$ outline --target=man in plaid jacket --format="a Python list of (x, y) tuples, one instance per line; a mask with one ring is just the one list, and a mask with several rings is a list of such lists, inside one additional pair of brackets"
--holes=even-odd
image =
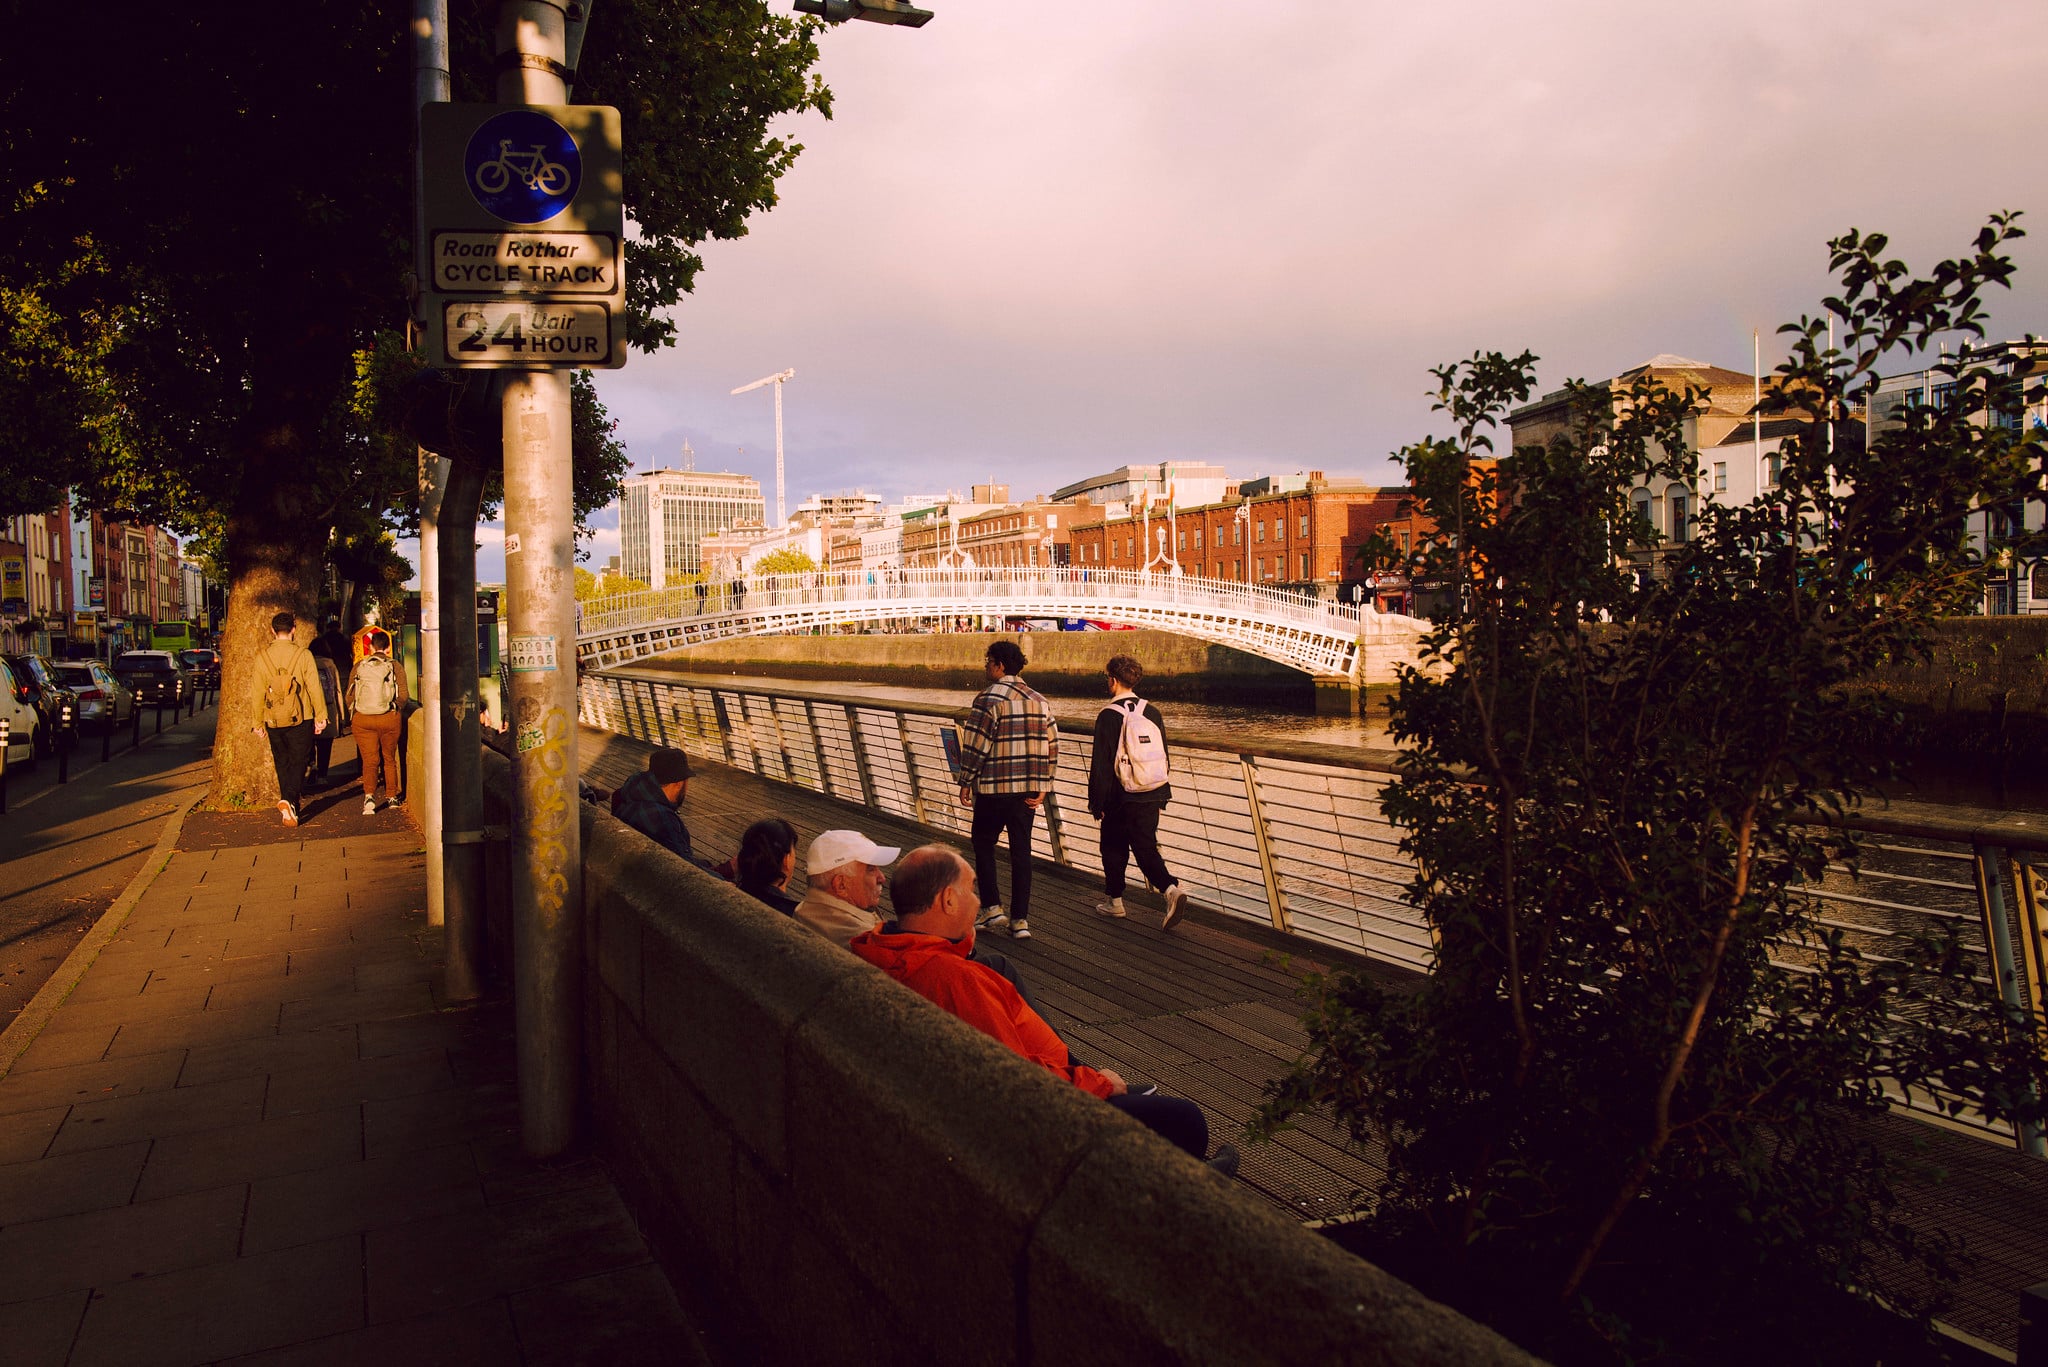
[[(1031, 938), (1028, 915), (1031, 886), (1031, 841), (1036, 812), (1051, 787), (1057, 764), (1057, 728), (1046, 700), (1019, 677), (1028, 661), (1015, 641), (999, 640), (989, 646), (984, 663), (990, 683), (977, 697), (960, 729), (960, 802), (973, 808), (971, 832), (978, 894), (983, 909), (977, 925), (991, 929), (1007, 927), (1013, 939)], [(1007, 913), (1002, 905), (996, 881), (995, 850), (998, 835), (1008, 832), (1011, 870), (1011, 896)]]

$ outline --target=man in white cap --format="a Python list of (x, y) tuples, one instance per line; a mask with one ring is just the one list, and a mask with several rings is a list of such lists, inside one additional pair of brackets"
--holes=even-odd
[(884, 869), (896, 860), (901, 849), (880, 846), (853, 830), (831, 830), (820, 833), (810, 844), (806, 860), (807, 894), (794, 913), (796, 920), (845, 949), (856, 936), (880, 926), (878, 911), (885, 879)]

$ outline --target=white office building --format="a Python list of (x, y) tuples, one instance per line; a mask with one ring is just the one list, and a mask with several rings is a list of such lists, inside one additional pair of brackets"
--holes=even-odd
[(765, 525), (765, 503), (757, 478), (731, 472), (664, 469), (625, 478), (620, 504), (621, 556), (625, 574), (657, 589), (688, 580), (702, 570), (701, 544), (705, 537), (744, 526), (759, 527)]

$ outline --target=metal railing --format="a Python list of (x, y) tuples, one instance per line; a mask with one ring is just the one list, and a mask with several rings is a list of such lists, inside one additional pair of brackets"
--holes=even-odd
[[(1174, 799), (1162, 815), (1158, 841), (1169, 866), (1199, 904), (1303, 939), (1426, 972), (1434, 962), (1430, 931), (1404, 896), (1415, 869), (1378, 802), (1392, 763), (1350, 748), (1175, 731), (1170, 758)], [(813, 692), (672, 682), (649, 672), (587, 675), (580, 690), (581, 719), (587, 724), (689, 753), (967, 838), (970, 812), (959, 804), (944, 741), (963, 709), (821, 698)], [(1824, 926), (1840, 929), (1865, 955), (1883, 956), (1886, 941), (1915, 931), (1959, 927), (1963, 944), (2008, 1006), (2041, 1027), (2045, 1008), (2044, 868), (2048, 868), (2048, 832), (1878, 816), (1846, 821), (1867, 833), (1858, 873), (1835, 865), (1810, 889)], [(1091, 874), (1101, 867), (1096, 824), (1085, 814), (1092, 731), (1063, 721), (1055, 785), (1043, 808), (1048, 858)], [(1947, 1116), (1938, 1096), (1893, 1096), (1910, 1112), (2044, 1155), (2041, 1137), (1971, 1115)], [(1777, 960), (1792, 972), (1805, 970), (1801, 947), (1786, 945)], [(2004, 1022), (1986, 1017), (1981, 1028), (2004, 1029)]]
[(734, 636), (955, 616), (1025, 616), (1106, 619), (1138, 625), (1158, 625), (1236, 647), (1322, 676), (1353, 675), (1361, 640), (1385, 639), (1411, 645), (1427, 627), (1416, 619), (1379, 613), (1367, 604), (1348, 605), (1312, 599), (1287, 590), (1174, 574), (1062, 567), (812, 573), (750, 576), (725, 584), (690, 585), (592, 600), (581, 607), (577, 658), (588, 667), (609, 668), (698, 642)]

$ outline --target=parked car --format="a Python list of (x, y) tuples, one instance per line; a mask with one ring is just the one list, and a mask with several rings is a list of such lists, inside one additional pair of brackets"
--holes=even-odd
[(100, 729), (107, 726), (118, 726), (131, 718), (136, 708), (134, 693), (117, 678), (107, 666), (97, 661), (70, 661), (56, 663), (57, 676), (78, 700), (78, 718), (81, 729)]
[(111, 668), (115, 676), (133, 691), (136, 706), (171, 706), (182, 703), (192, 687), (191, 676), (173, 652), (159, 650), (128, 651), (116, 657)]
[(67, 720), (65, 705), (75, 703), (69, 690), (55, 675), (53, 662), (38, 654), (23, 653), (6, 656), (6, 660), (11, 668), (16, 693), (34, 708), (40, 720), (35, 733), (37, 754), (46, 756), (54, 755), (56, 746), (67, 734), (67, 725), (75, 731), (76, 721), (75, 708)]
[(178, 657), (182, 664), (190, 671), (197, 685), (209, 689), (218, 689), (220, 682), (220, 657), (214, 650), (206, 648), (192, 648), (179, 652)]
[(35, 768), (40, 750), (41, 717), (7, 660), (0, 657), (0, 717), (8, 724), (8, 742), (6, 748), (6, 761), (10, 766), (20, 764), (28, 768)]

